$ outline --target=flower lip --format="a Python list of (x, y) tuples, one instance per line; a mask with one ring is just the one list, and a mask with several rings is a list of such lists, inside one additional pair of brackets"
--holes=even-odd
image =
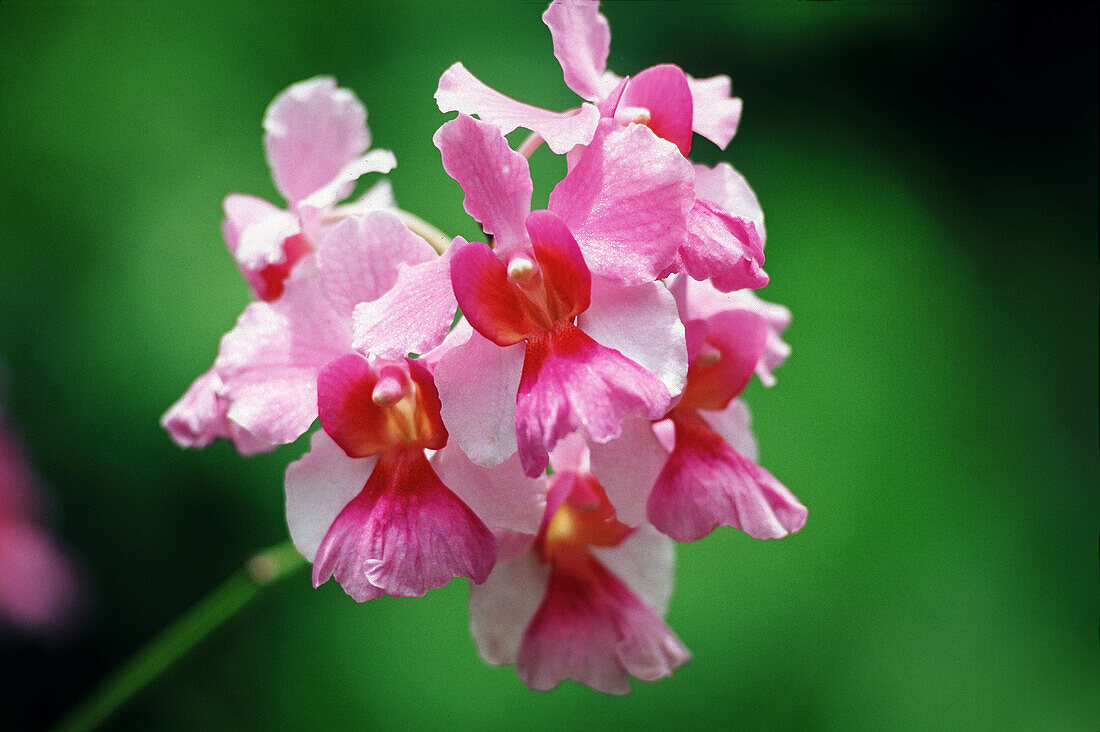
[(350, 457), (365, 457), (399, 447), (420, 447), (437, 450), (446, 444), (448, 436), (440, 416), (440, 402), (431, 376), (423, 366), (412, 360), (380, 361), (373, 364), (359, 354), (349, 354), (327, 364), (318, 376), (318, 410), (323, 428)]
[(582, 554), (587, 555), (590, 547), (616, 547), (633, 532), (632, 528), (618, 520), (603, 488), (592, 474), (564, 472), (555, 475), (547, 500), (547, 510), (536, 541), (540, 557), (544, 561), (565, 562), (574, 561)]

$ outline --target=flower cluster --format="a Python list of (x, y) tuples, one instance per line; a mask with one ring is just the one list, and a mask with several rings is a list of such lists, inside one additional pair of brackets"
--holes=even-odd
[[(470, 628), (485, 660), (515, 665), (524, 683), (548, 690), (567, 677), (608, 693), (629, 692), (629, 676), (649, 681), (667, 676), (688, 659), (688, 651), (663, 620), (671, 592), (673, 543), (699, 540), (718, 526), (733, 526), (757, 538), (778, 538), (803, 527), (807, 509), (758, 463), (741, 393), (754, 373), (767, 385), (790, 350), (781, 338), (790, 314), (751, 293), (765, 284), (763, 215), (752, 189), (729, 165), (697, 166), (688, 158), (696, 132), (724, 149), (738, 126), (742, 102), (730, 96), (730, 78), (695, 79), (668, 63), (622, 78), (605, 69), (611, 34), (596, 1), (555, 0), (543, 15), (567, 84), (583, 101), (565, 113), (543, 110), (503, 96), (456, 63), (442, 75), (436, 96), (441, 112), (459, 112), (433, 136), (445, 171), (463, 187), (465, 211), (482, 226), (486, 242), (451, 241), (397, 207), (385, 182), (351, 204), (339, 204), (364, 172), (388, 172), (396, 163), (387, 151), (370, 151), (365, 110), (352, 94), (325, 77), (295, 84), (274, 100), (263, 121), (268, 162), (288, 210), (242, 194), (226, 197), (224, 236), (255, 296), (220, 345), (216, 362), (165, 415), (164, 425), (180, 445), (199, 446), (226, 437), (245, 455), (294, 441), (320, 419), (308, 453), (286, 470), (287, 518), (293, 542), (312, 563), (315, 587), (334, 577), (351, 597), (418, 596), (459, 576), (470, 578)], [(530, 210), (533, 186), (527, 159), (543, 144), (566, 157), (568, 172), (554, 187), (546, 210)], [(516, 151), (504, 136), (519, 127), (532, 133)]]

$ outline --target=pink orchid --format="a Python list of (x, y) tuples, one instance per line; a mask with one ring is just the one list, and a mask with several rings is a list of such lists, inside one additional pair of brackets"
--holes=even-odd
[[(314, 562), (313, 581), (315, 588), (334, 575), (349, 595), (361, 602), (384, 595), (420, 596), (460, 575), (483, 582), (496, 562), (496, 541), (474, 505), (500, 530), (529, 530), (543, 505), (538, 484), (523, 477), (515, 461), (491, 472), (476, 467), (447, 444), (448, 435), (439, 415), (439, 399), (429, 372), (418, 360), (370, 361), (351, 353), (328, 364), (320, 374), (317, 394), (323, 431), (315, 434), (308, 454), (287, 469), (287, 515), (292, 537), (303, 554)], [(431, 464), (424, 450), (437, 450)]]
[[(367, 151), (370, 141), (365, 108), (350, 90), (337, 88), (335, 79), (319, 77), (293, 85), (276, 97), (267, 110), (263, 121), (266, 155), (276, 186), (290, 205), (285, 211), (263, 200), (243, 194), (230, 194), (224, 201), (223, 235), (241, 270), (259, 299), (267, 301), (278, 299), (293, 266), (318, 245), (322, 220), (334, 204), (348, 195), (357, 179), (368, 172), (387, 173), (397, 164), (391, 152), (383, 150)], [(368, 193), (364, 200), (375, 208), (393, 204), (386, 184)]]
[[(166, 428), (183, 446), (202, 446), (219, 437), (229, 437), (243, 454), (260, 452), (291, 442), (305, 432), (317, 417), (316, 377), (325, 364), (352, 351), (352, 317), (357, 304), (379, 298), (393, 287), (403, 270), (411, 266), (440, 259), (424, 240), (410, 232), (397, 217), (386, 211), (374, 211), (363, 217), (351, 216), (325, 229), (318, 251), (305, 256), (288, 279), (282, 296), (274, 302), (255, 301), (246, 307), (233, 330), (223, 337), (215, 364), (161, 420)], [(454, 311), (441, 326), (444, 334)]]
[[(807, 514), (806, 508), (769, 472), (755, 463), (756, 446), (748, 427), (748, 409), (736, 397), (745, 388), (755, 369), (763, 381), (775, 383), (770, 371), (784, 360), (790, 349), (778, 336), (789, 322), (789, 313), (781, 306), (765, 303), (750, 293), (724, 293), (681, 276), (671, 284), (686, 329), (691, 365), (681, 399), (650, 432), (636, 421), (624, 426), (631, 439), (593, 447), (593, 461), (610, 492), (638, 499), (639, 483), (652, 486), (646, 501), (646, 517), (660, 530), (678, 541), (696, 541), (720, 525), (737, 527), (755, 538), (780, 538), (803, 527)], [(655, 478), (650, 481), (653, 452), (661, 443), (669, 453)]]
[(59, 545), (38, 523), (42, 513), (32, 474), (14, 437), (0, 417), (0, 627), (10, 626), (28, 633), (56, 635), (71, 625), (78, 607), (78, 572), (72, 560)]
[[(224, 202), (223, 236), (240, 269), (258, 299), (267, 302), (279, 300), (296, 265), (317, 249), (324, 231), (332, 225), (325, 222), (335, 203), (349, 194), (357, 178), (369, 172), (387, 173), (397, 164), (391, 152), (383, 150), (365, 152), (371, 143), (364, 107), (350, 90), (337, 88), (333, 78), (319, 77), (293, 85), (276, 97), (267, 110), (263, 123), (266, 154), (277, 187), (289, 203), (289, 210), (283, 210), (264, 200), (243, 194), (229, 194)], [(271, 450), (277, 443), (252, 433), (228, 417), (229, 403), (224, 379), (213, 367), (195, 380), (181, 399), (166, 412), (161, 423), (179, 445), (191, 448), (203, 447), (220, 438), (230, 439), (241, 454), (251, 455)], [(394, 207), (388, 182), (382, 181), (364, 194), (354, 206), (360, 214)]]
[[(585, 180), (587, 166), (579, 164), (551, 195), (551, 210), (530, 212), (531, 184), (526, 159), (511, 150), (497, 128), (461, 115), (439, 129), (435, 140), (443, 155), (444, 167), (466, 190), (465, 208), (495, 237), (496, 249), (459, 239), (452, 246), (451, 275), (454, 297), (472, 329), (456, 329), (439, 359), (435, 377), (444, 403), (443, 418), (455, 439), (476, 463), (498, 464), (518, 449), (526, 473), (534, 478), (547, 466), (548, 451), (562, 438), (582, 428), (593, 441), (603, 442), (618, 436), (623, 418), (636, 410), (654, 419), (665, 412), (672, 395), (680, 390), (686, 367), (682, 330), (670, 295), (660, 283), (648, 281), (629, 287), (591, 277), (588, 261), (639, 267), (636, 257), (615, 247), (624, 233), (650, 229), (654, 216), (683, 214), (686, 190), (675, 186), (676, 173), (666, 173), (674, 185), (653, 179), (608, 193), (602, 179)], [(599, 135), (585, 159), (602, 172), (629, 164), (629, 152), (602, 148)], [(501, 428), (485, 430), (486, 421)], [(502, 428), (513, 421), (515, 432)]]
[[(442, 112), (454, 111), (477, 116), (500, 127), (505, 134), (520, 126), (537, 133), (558, 154), (570, 152), (570, 166), (580, 157), (576, 146), (588, 145), (600, 126), (600, 116), (621, 125), (643, 125), (674, 145), (685, 158), (690, 153), (693, 131), (708, 137), (724, 149), (737, 129), (742, 100), (730, 97), (730, 79), (726, 75), (695, 81), (672, 63), (650, 67), (632, 77), (620, 78), (605, 70), (610, 41), (610, 29), (595, 0), (554, 0), (543, 16), (553, 38), (554, 52), (562, 67), (567, 86), (597, 106), (586, 104), (562, 115), (517, 102), (484, 85), (457, 62), (441, 76), (436, 98)], [(662, 277), (682, 271), (699, 280), (710, 278), (721, 291), (766, 286), (768, 279), (762, 268), (764, 260), (762, 239), (752, 220), (742, 216), (737, 208), (728, 209), (704, 190), (699, 190), (688, 220), (688, 233)]]
[(668, 676), (689, 658), (688, 650), (662, 620), (671, 593), (672, 542), (646, 525), (635, 529), (619, 521), (600, 483), (587, 471), (584, 441), (574, 435), (555, 450), (546, 510), (536, 536), (528, 538), (526, 550), (501, 560), (483, 585), (470, 588), (470, 628), (483, 658), (493, 664), (515, 664), (520, 678), (534, 689), (549, 690), (568, 677), (605, 693), (622, 694), (630, 692), (629, 675), (651, 682)]

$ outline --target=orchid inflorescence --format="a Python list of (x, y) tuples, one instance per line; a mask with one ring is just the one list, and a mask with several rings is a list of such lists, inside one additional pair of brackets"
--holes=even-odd
[[(341, 203), (365, 173), (387, 173), (397, 164), (391, 152), (370, 148), (365, 110), (354, 94), (325, 77), (294, 84), (271, 103), (264, 120), (266, 155), (287, 210), (248, 195), (226, 197), (223, 235), (255, 297), (222, 340), (216, 360), (164, 417), (163, 424), (178, 444), (196, 448), (225, 437), (245, 456), (295, 441), (320, 419), (308, 453), (286, 471), (287, 518), (292, 540), (313, 566), (314, 587), (333, 576), (354, 599), (422, 595), (458, 576), (470, 578), (470, 626), (481, 655), (492, 664), (516, 664), (520, 679), (535, 689), (551, 689), (567, 677), (607, 693), (627, 693), (630, 675), (648, 681), (669, 676), (690, 654), (663, 620), (671, 592), (673, 543), (699, 540), (718, 526), (736, 527), (756, 538), (780, 538), (803, 527), (807, 509), (758, 463), (742, 392), (754, 373), (768, 387), (790, 348), (780, 339), (791, 314), (752, 293), (765, 285), (763, 213), (749, 185), (730, 165), (698, 166), (688, 159), (695, 132), (725, 149), (737, 127), (742, 109), (725, 76), (696, 80), (669, 63), (623, 78), (605, 70), (611, 32), (595, 1), (555, 0), (543, 15), (567, 85), (583, 99), (578, 107), (559, 114), (515, 101), (488, 87), (458, 62), (443, 74), (435, 96), (442, 112), (459, 112), (433, 136), (446, 172), (463, 187), (465, 211), (482, 226), (487, 242), (452, 241), (397, 207), (385, 179), (352, 203)], [(553, 188), (547, 209), (533, 211), (528, 157), (543, 144), (566, 157), (568, 172)], [(519, 127), (532, 134), (516, 151), (504, 136)]]

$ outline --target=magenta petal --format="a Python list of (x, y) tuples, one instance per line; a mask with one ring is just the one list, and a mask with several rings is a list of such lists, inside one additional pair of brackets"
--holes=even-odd
[(465, 195), (463, 202), (465, 210), (482, 225), (485, 232), (497, 238), (498, 248), (507, 249), (525, 241), (524, 222), (531, 206), (532, 184), (527, 159), (511, 149), (497, 126), (460, 115), (439, 128), (432, 140), (441, 153), (443, 166), (447, 173), (460, 184)]
[(622, 421), (628, 414), (637, 411), (652, 419), (662, 417), (671, 399), (668, 390), (658, 378), (620, 353), (597, 343), (575, 326), (562, 324), (551, 333), (541, 334), (528, 342), (516, 404), (516, 431), (520, 457), (527, 475), (535, 477), (546, 468), (549, 450), (561, 439), (582, 428), (592, 442), (605, 442), (620, 435)]
[(736, 452), (698, 417), (684, 416), (676, 419), (676, 444), (648, 499), (648, 518), (659, 530), (680, 542), (690, 542), (703, 538), (719, 525), (736, 527), (759, 539), (780, 538), (803, 527), (808, 511), (790, 491), (766, 470)]
[(547, 307), (551, 320), (571, 319), (589, 308), (591, 294), (591, 275), (575, 239), (562, 220), (551, 211), (541, 210), (532, 212), (527, 218), (526, 226), (536, 260), (541, 271), (546, 291)]
[(442, 419), (451, 437), (475, 463), (487, 466), (499, 465), (516, 452), (516, 431), (515, 426), (516, 396), (524, 360), (525, 344), (519, 344), (502, 348), (472, 330), (466, 321), (461, 321), (448, 338), (460, 341), (439, 358), (434, 374), (442, 406)]
[(662, 64), (644, 70), (631, 78), (620, 100), (620, 105), (645, 109), (649, 114), (649, 120), (646, 124), (658, 136), (675, 144), (684, 156), (689, 155), (691, 150), (693, 109), (692, 96), (686, 76), (680, 68), (672, 64)]
[(586, 556), (565, 566), (553, 565), (546, 595), (523, 637), (517, 659), (517, 670), (521, 679), (535, 690), (550, 690), (566, 679), (572, 679), (605, 693), (624, 694), (630, 691), (628, 674), (649, 682), (668, 676), (690, 657), (687, 649), (656, 613), (596, 559)]
[(460, 238), (441, 256), (430, 255), (430, 259), (411, 266), (399, 264), (396, 281), (384, 295), (369, 302), (359, 303), (354, 312), (354, 347), (366, 353), (384, 358), (399, 358), (411, 353), (422, 354), (439, 345), (446, 335), (454, 320), (457, 305), (451, 283), (451, 260), (464, 243)]
[(549, 27), (553, 41), (554, 53), (562, 68), (565, 81), (569, 88), (584, 98), (595, 101), (600, 97), (601, 76), (605, 70), (610, 44), (610, 29), (606, 18), (598, 10), (599, 3), (595, 0), (555, 0), (543, 14), (543, 21)]
[(707, 138), (724, 150), (737, 130), (742, 110), (742, 99), (731, 96), (731, 79), (727, 76), (722, 75), (704, 79), (687, 78), (694, 106), (693, 125), (694, 131)]
[(333, 575), (348, 594), (360, 602), (386, 594), (397, 596), (421, 596), (431, 589), (443, 586), (456, 576), (465, 576), (480, 584), (487, 578), (496, 560), (496, 542), (482, 521), (438, 479), (421, 449), (405, 449), (384, 452), (361, 492), (347, 505), (336, 519), (318, 550), (313, 569), (313, 585), (318, 586)]
[(672, 144), (659, 138), (646, 127), (637, 124), (622, 128), (609, 123), (603, 124), (579, 161), (551, 193), (548, 207), (563, 220), (576, 239), (592, 273), (627, 284), (637, 284), (655, 279), (673, 259), (678, 248), (687, 236), (687, 217), (695, 198), (692, 166)]
[(32, 523), (0, 515), (0, 628), (10, 623), (28, 632), (56, 636), (64, 632), (72, 623), (79, 608), (80, 592), (79, 575), (72, 561), (51, 537)]
[(409, 231), (394, 214), (383, 211), (373, 211), (362, 217), (354, 216), (344, 219), (327, 230), (317, 253), (317, 259), (323, 292), (336, 311), (350, 318), (359, 303), (375, 300), (382, 296), (394, 286), (402, 264), (413, 265), (437, 260), (438, 256), (427, 242)]
[(764, 260), (762, 245), (752, 222), (733, 216), (711, 202), (699, 198), (695, 203), (688, 218), (689, 238), (679, 251), (680, 266), (672, 270), (686, 273), (696, 280), (710, 279), (716, 288), (726, 292), (739, 289), (758, 289), (768, 284), (768, 277), (762, 268)]
[(464, 316), (477, 331), (500, 346), (509, 346), (527, 338), (540, 329), (529, 301), (509, 279), (506, 266), (485, 243), (475, 242), (460, 245), (451, 262), (451, 282), (458, 305)]
[(585, 103), (580, 108), (561, 113), (553, 112), (519, 102), (489, 87), (476, 78), (460, 63), (455, 63), (441, 76), (435, 96), (441, 112), (455, 111), (468, 115), (476, 115), (482, 120), (496, 125), (504, 135), (519, 127), (538, 133), (555, 154), (564, 154), (577, 145), (585, 145), (591, 140), (600, 118), (599, 110)]
[(296, 203), (324, 186), (337, 176), (343, 167), (365, 151), (370, 141), (366, 123), (366, 110), (351, 91), (337, 88), (335, 79), (319, 77), (293, 85), (280, 94), (269, 106), (263, 122), (267, 157), (277, 187), (288, 201)]

